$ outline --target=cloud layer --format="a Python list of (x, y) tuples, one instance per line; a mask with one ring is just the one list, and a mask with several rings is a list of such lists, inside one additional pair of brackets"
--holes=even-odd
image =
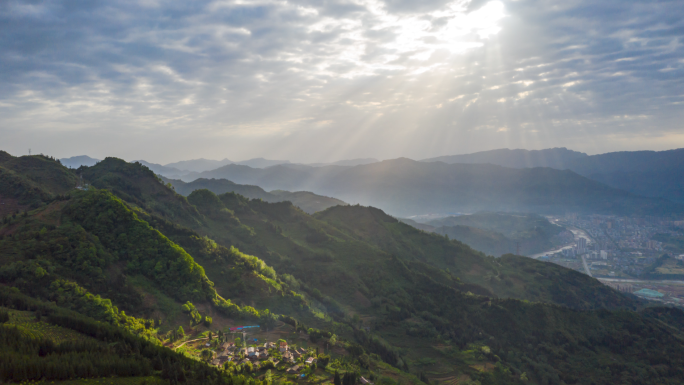
[(306, 161), (325, 161), (366, 156), (385, 158), (404, 156), (417, 158), (503, 147), (541, 148), (561, 145), (593, 153), (627, 149), (684, 147), (684, 48), (684, 9), (678, 1), (524, 1), (373, 0), (217, 1), (128, 1), (114, 2), (10, 0), (0, 3), (0, 129), (5, 149), (20, 155), (28, 149), (63, 156), (87, 153), (93, 156), (113, 155), (164, 162), (197, 157), (240, 159), (259, 156)]

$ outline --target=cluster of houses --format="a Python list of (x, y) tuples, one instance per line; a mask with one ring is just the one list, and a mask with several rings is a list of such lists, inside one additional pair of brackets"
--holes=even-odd
[(217, 366), (222, 365), (226, 362), (232, 361), (238, 357), (245, 357), (240, 362), (236, 362), (238, 365), (243, 363), (250, 362), (257, 367), (260, 361), (266, 360), (269, 356), (268, 349), (274, 348), (275, 344), (268, 342), (261, 346), (257, 347), (237, 348), (233, 342), (224, 342), (217, 350), (218, 353), (216, 357), (212, 362), (212, 364)]
[[(269, 349), (277, 348), (275, 343), (269, 342), (263, 344), (263, 346), (242, 348), (238, 347), (232, 342), (224, 342), (218, 349), (218, 353), (216, 357), (211, 363), (214, 365), (219, 366), (227, 362), (239, 359), (239, 357), (244, 357), (238, 362), (234, 362), (238, 365), (251, 362), (254, 368), (258, 368), (265, 361), (269, 359)], [(293, 363), (308, 352), (302, 348), (295, 349), (287, 345), (287, 342), (280, 342), (277, 347), (282, 356), (282, 362)], [(301, 369), (301, 365), (295, 365), (287, 370), (288, 373), (296, 373)], [(316, 363), (317, 359), (313, 357), (309, 357), (305, 362), (307, 366)], [(281, 361), (272, 361), (274, 366), (279, 364)]]

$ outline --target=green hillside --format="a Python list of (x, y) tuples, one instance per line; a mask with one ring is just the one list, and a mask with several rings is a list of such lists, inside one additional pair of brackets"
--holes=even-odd
[(476, 250), (492, 256), (498, 257), (504, 254), (516, 252), (519, 248), (521, 254), (525, 255), (531, 252), (542, 251), (544, 246), (537, 243), (527, 242), (523, 242), (523, 247), (520, 247), (520, 242), (513, 240), (498, 232), (470, 226), (458, 225), (447, 225), (435, 226), (425, 223), (420, 223), (410, 219), (400, 218), (399, 220), (417, 229), (446, 236), (450, 239), (464, 243)]
[[(457, 225), (445, 226), (433, 227), (433, 231), (439, 234), (447, 236), (452, 239), (465, 243), (474, 249), (482, 252), (488, 255), (492, 255), (496, 257), (509, 253), (515, 253), (518, 246), (517, 242), (507, 237), (500, 233), (469, 226)], [(521, 254), (527, 254), (527, 248), (520, 248)]]
[(0, 196), (4, 204), (0, 204), (0, 215), (6, 215), (15, 212), (37, 207), (54, 200), (77, 186), (78, 180), (76, 174), (62, 166), (57, 160), (42, 155), (14, 157), (4, 151), (0, 151)]
[(234, 183), (226, 179), (207, 179), (203, 178), (197, 179), (191, 182), (185, 182), (181, 180), (162, 178), (173, 186), (175, 191), (184, 196), (190, 195), (193, 191), (201, 189), (206, 189), (215, 193), (216, 194), (222, 194), (228, 192), (233, 192), (242, 195), (251, 199), (261, 199), (265, 200), (271, 197), (271, 195), (260, 187), (252, 185), (243, 185)]
[[(266, 385), (270, 382), (333, 383), (336, 371), (342, 384), (353, 385), (361, 375), (383, 385), (439, 383), (522, 384), (576, 384), (609, 383), (676, 384), (684, 377), (683, 312), (672, 309), (639, 311), (641, 302), (613, 290), (594, 279), (559, 266), (511, 255), (495, 259), (441, 235), (423, 232), (368, 206), (334, 206), (311, 216), (289, 202), (270, 203), (231, 193), (217, 195), (207, 190), (195, 190), (185, 198), (166, 186), (146, 167), (109, 158), (92, 167), (77, 170), (92, 187), (84, 191), (70, 190), (17, 215), (4, 216), (0, 229), (0, 303), (14, 315), (23, 314), (23, 330), (9, 332), (0, 368), (5, 381), (65, 378), (51, 367), (62, 359), (75, 371), (68, 377), (162, 379), (174, 383), (216, 383)], [(282, 338), (306, 352), (299, 360), (316, 356), (319, 366), (303, 367), (304, 377), (290, 373), (277, 349), (270, 352), (279, 364), (230, 364), (217, 368), (210, 364), (229, 326), (261, 324), (260, 341)], [(24, 330), (49, 330), (84, 343), (51, 347), (40, 338), (53, 332), (27, 334)], [(43, 187), (37, 177), (19, 175), (50, 194), (61, 181)], [(80, 366), (76, 358), (88, 355), (94, 368)], [(20, 359), (26, 370), (6, 374)], [(80, 337), (49, 325), (66, 329), (96, 340)], [(56, 348), (59, 354), (42, 354)]]
[(0, 344), (4, 347), (0, 357), (0, 379), (6, 383), (24, 383), (36, 381), (60, 381), (69, 380), (79, 383), (86, 383), (88, 378), (109, 378), (112, 384), (115, 377), (128, 379), (121, 383), (135, 384), (177, 383), (232, 384), (232, 378), (225, 373), (162, 346), (157, 340), (144, 338), (114, 325), (99, 322), (78, 312), (27, 297), (3, 286), (0, 290), (0, 301), (6, 305), (0, 309)]
[(534, 214), (499, 213), (482, 212), (469, 215), (451, 216), (430, 221), (424, 224), (434, 227), (432, 231), (463, 242), (490, 255), (498, 256), (508, 253), (513, 253), (519, 249), (521, 254), (528, 255), (548, 250), (558, 245), (560, 241), (556, 238), (565, 228), (552, 224), (544, 217)]

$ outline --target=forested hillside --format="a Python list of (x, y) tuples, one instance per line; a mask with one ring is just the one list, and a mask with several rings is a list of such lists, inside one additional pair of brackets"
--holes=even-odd
[[(552, 224), (544, 217), (533, 214), (497, 213), (482, 212), (469, 215), (452, 216), (428, 221), (421, 226), (425, 229), (465, 243), (476, 249), (484, 252), (489, 255), (499, 256), (503, 254), (518, 252), (522, 255), (529, 255), (548, 250), (561, 244), (560, 234), (565, 231), (562, 227)], [(411, 224), (415, 227), (421, 225)]]
[(338, 205), (346, 205), (346, 203), (338, 199), (322, 196), (306, 191), (291, 192), (282, 190), (276, 190), (267, 192), (258, 186), (237, 184), (225, 179), (207, 179), (201, 178), (188, 183), (174, 179), (168, 179), (161, 177), (164, 181), (171, 184), (176, 192), (182, 195), (187, 196), (196, 190), (206, 189), (216, 194), (220, 194), (231, 192), (238, 194), (251, 199), (260, 199), (272, 203), (288, 201), (309, 214), (324, 210), (330, 207)]
[[(271, 203), (231, 193), (218, 194), (200, 189), (182, 197), (145, 167), (109, 157), (94, 166), (70, 170), (47, 157), (3, 158), (0, 168), (16, 182), (0, 193), (2, 200), (18, 201), (22, 209), (3, 216), (0, 236), (0, 303), (8, 314), (0, 330), (6, 346), (0, 366), (4, 380), (63, 379), (66, 374), (53, 368), (63, 355), (70, 377), (138, 376), (184, 383), (268, 384), (275, 375), (280, 381), (307, 382), (305, 378), (288, 374), (285, 366), (257, 368), (244, 362), (213, 369), (201, 355), (178, 355), (162, 345), (181, 349), (179, 344), (200, 338), (212, 342), (212, 334), (240, 324), (260, 324), (263, 328), (285, 330), (304, 344), (325, 350), (316, 354), (320, 367), (308, 368), (306, 373), (325, 382), (353, 385), (361, 374), (384, 385), (428, 382), (498, 384), (582, 384), (605, 383), (676, 384), (684, 377), (683, 312), (673, 309), (642, 309), (642, 304), (576, 271), (518, 256), (489, 257), (460, 242), (418, 230), (373, 207), (334, 206), (310, 216), (289, 202)], [(52, 342), (14, 330), (12, 324), (24, 328), (62, 327), (94, 339), (72, 346), (52, 337)], [(70, 364), (85, 356), (92, 356), (92, 369)], [(82, 177), (89, 187), (84, 190), (68, 188)], [(25, 371), (8, 372), (20, 360), (25, 363)], [(49, 172), (55, 178), (42, 185), (40, 174)], [(54, 171), (33, 168), (40, 161)], [(58, 335), (80, 338), (61, 330)]]

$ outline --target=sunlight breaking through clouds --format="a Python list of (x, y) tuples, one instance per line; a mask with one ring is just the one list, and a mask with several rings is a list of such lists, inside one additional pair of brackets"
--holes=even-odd
[[(649, 132), (654, 148), (661, 148), (681, 128), (684, 81), (683, 10), (668, 2), (575, 1), (561, 4), (540, 0), (461, 0), (328, 0), (182, 1), (73, 4), (69, 2), (8, 0), (0, 5), (0, 133), (11, 148), (58, 146), (61, 155), (80, 154), (85, 140), (92, 156), (125, 147), (135, 159), (137, 151), (153, 151), (159, 161), (173, 160), (178, 148), (193, 157), (237, 158), (259, 156), (315, 161), (352, 157), (423, 157), (509, 146), (532, 148), (564, 146), (590, 152), (624, 149), (629, 140), (615, 140), (616, 135), (634, 139), (639, 132)], [(134, 136), (139, 145), (126, 146)], [(607, 143), (619, 143), (620, 148), (609, 148)]]

